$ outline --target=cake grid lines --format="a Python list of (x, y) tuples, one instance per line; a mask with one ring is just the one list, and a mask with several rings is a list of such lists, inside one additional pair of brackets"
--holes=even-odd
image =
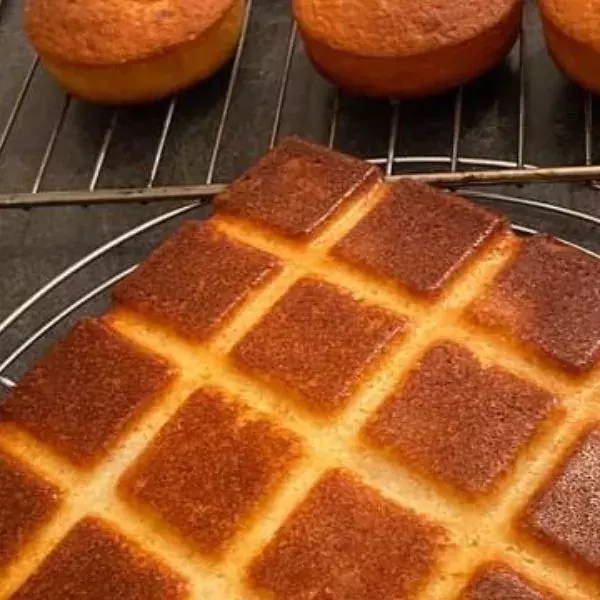
[(4, 427), (0, 432), (0, 449), (13, 456), (23, 462), (31, 461), (32, 457), (43, 457), (42, 461), (37, 461), (35, 465), (35, 471), (61, 489), (74, 489), (84, 483), (82, 476), (68, 461), (54, 452), (46, 445), (39, 441), (29, 433), (16, 427)]
[[(277, 256), (281, 256), (281, 252), (275, 251), (274, 252), (273, 247), (268, 247), (263, 246), (261, 249), (274, 254)], [(275, 278), (275, 280), (266, 285), (267, 288), (277, 285), (277, 281), (284, 275), (280, 275)], [(221, 366), (219, 369), (214, 369), (213, 372), (219, 372), (222, 376), (225, 372)], [(254, 240), (250, 240), (248, 238), (244, 239), (239, 241), (252, 244)], [(322, 257), (321, 253), (318, 253), (314, 260), (314, 264)], [(208, 356), (202, 356), (202, 362), (206, 362)], [(219, 378), (216, 378), (215, 384), (219, 385)], [(335, 240), (331, 240), (329, 245), (333, 245), (335, 242)], [(221, 331), (217, 339), (223, 335), (225, 335)], [(224, 380), (228, 380), (228, 377), (223, 376), (222, 379)], [(268, 292), (265, 290), (263, 290), (263, 294), (267, 295)], [(291, 277), (292, 281), (294, 281), (296, 277)], [(228, 228), (230, 235), (231, 233), (231, 228)], [(433, 321), (433, 318), (430, 314), (429, 316)], [(272, 301), (274, 302), (278, 299), (276, 298)], [(256, 320), (260, 320), (260, 316), (256, 319)], [(291, 257), (287, 256), (285, 257), (289, 259)], [(265, 313), (267, 308), (269, 308), (265, 306)], [(441, 310), (443, 314), (443, 306)], [(159, 350), (156, 347), (155, 350)], [(226, 331), (227, 329), (223, 330)], [(271, 246), (271, 244), (268, 245)], [(264, 407), (259, 407), (262, 408)]]
[[(107, 510), (102, 512), (102, 513), (106, 518), (110, 520), (114, 520), (113, 516), (111, 512), (110, 508)], [(237, 546), (238, 544), (241, 548), (245, 545), (246, 541), (244, 540), (239, 540)], [(261, 411), (263, 411), (269, 410), (268, 409), (266, 405), (261, 405), (263, 406), (260, 406)], [(192, 570), (196, 564), (195, 560), (192, 564), (192, 561), (189, 566)], [(374, 487), (376, 487), (376, 483), (377, 482), (373, 481), (368, 482)], [(442, 521), (447, 528), (451, 525), (444, 520)], [(221, 379), (217, 376), (214, 381), (218, 383)], [(357, 468), (356, 469), (359, 473), (360, 475), (360, 470), (361, 469)], [(399, 497), (397, 498), (400, 500), (403, 498)], [(290, 428), (289, 426), (288, 424), (288, 428)], [(314, 478), (316, 479), (316, 475)], [(222, 386), (225, 387), (227, 386)], [(578, 422), (577, 420), (576, 423)], [(423, 596), (426, 597), (428, 596)]]
[[(461, 297), (460, 302), (455, 302), (453, 308), (458, 315), (457, 305), (465, 306), (478, 291), (472, 277), (467, 277), (465, 282), (458, 281), (456, 287), (463, 291), (455, 290), (450, 298), (431, 308), (421, 323), (417, 323), (412, 333), (399, 346), (405, 352), (408, 345), (413, 347), (408, 356), (398, 364), (396, 355), (401, 355), (401, 349), (392, 348), (389, 355), (385, 358), (381, 368), (369, 376), (368, 380), (361, 385), (361, 392), (370, 387), (372, 381), (380, 378), (382, 372), (391, 370), (402, 373), (425, 348), (420, 340), (425, 338), (430, 330), (439, 326), (441, 321), (448, 315), (447, 305), (452, 305), (452, 298)], [(265, 396), (255, 382), (236, 369), (232, 370), (227, 362), (215, 361), (211, 354), (201, 350), (199, 346), (190, 346), (186, 363), (192, 363), (195, 356), (200, 363), (207, 365), (215, 363), (209, 370), (214, 373), (219, 373), (221, 377), (210, 377), (211, 383), (238, 395), (242, 394), (245, 386), (253, 387), (257, 390), (254, 395), (256, 404), (265, 412), (271, 412), (275, 399), (266, 404), (262, 401)], [(353, 430), (347, 438), (352, 439), (358, 431), (364, 419), (364, 402), (349, 407), (341, 416), (342, 423), (354, 421)], [(298, 433), (304, 437), (322, 437), (325, 431), (320, 427), (312, 427), (310, 421), (295, 415), (301, 419), (302, 425), (298, 430), (294, 422), (284, 419), (287, 428)], [(376, 390), (365, 393), (368, 404), (377, 404), (394, 383), (396, 375), (391, 374), (386, 385), (376, 385)], [(497, 271), (504, 263), (506, 256), (502, 255), (492, 258), (484, 268), (478, 272), (479, 278)], [(219, 338), (228, 335), (226, 327), (211, 344), (211, 348), (217, 347)], [(161, 343), (159, 338), (151, 349), (160, 354)], [(269, 283), (267, 287), (278, 286), (278, 280), (285, 276), (280, 274), (275, 280)], [(229, 382), (238, 380), (243, 384), (231, 386)], [(129, 322), (136, 319), (134, 315), (129, 315)], [(273, 304), (281, 297), (276, 293)], [(328, 437), (328, 443), (335, 444), (334, 440)], [(278, 420), (282, 418), (280, 410), (277, 415)], [(268, 296), (268, 290), (264, 289), (263, 294)], [(143, 336), (137, 340), (143, 344)], [(248, 243), (248, 235), (243, 242)], [(355, 397), (363, 394), (355, 392)], [(274, 252), (271, 246), (267, 251)], [(494, 255), (492, 247), (490, 254)], [(122, 333), (128, 333), (126, 328)], [(292, 280), (296, 280), (295, 274)]]
[[(153, 409), (144, 415), (139, 426), (143, 428), (151, 421), (151, 431), (147, 437), (138, 436), (132, 443), (130, 432), (123, 444), (131, 443), (136, 449), (118, 472), (110, 472), (110, 465), (101, 465), (99, 469), (106, 467), (105, 482), (111, 482), (104, 494), (97, 495), (97, 485), (67, 490), (66, 510), (71, 516), (71, 524), (81, 516), (94, 512), (117, 524), (136, 539), (144, 538), (144, 523), (131, 525), (133, 510), (112, 496), (115, 482), (152, 441), (186, 399), (192, 388), (200, 385), (211, 384), (236, 396), (251, 395), (255, 401), (253, 406), (277, 423), (298, 434), (311, 451), (301, 469), (286, 485), (282, 495), (293, 495), (292, 510), (325, 469), (336, 467), (340, 457), (350, 458), (350, 466), (375, 489), (409, 507), (409, 502), (396, 492), (383, 490), (376, 477), (371, 477), (356, 459), (352, 441), (374, 408), (388, 393), (394, 380), (410, 369), (416, 359), (432, 342), (427, 343), (429, 333), (443, 323), (452, 322), (450, 339), (458, 339), (462, 346), (465, 326), (459, 319), (459, 312), (470, 302), (490, 276), (506, 262), (506, 255), (499, 255), (480, 271), (459, 278), (450, 288), (449, 294), (427, 310), (426, 317), (416, 317), (420, 304), (401, 293), (393, 295), (395, 308), (400, 297), (400, 312), (408, 315), (414, 328), (401, 343), (402, 348), (411, 347), (407, 355), (394, 348), (360, 386), (361, 391), (372, 388), (342, 416), (341, 429), (350, 430), (348, 435), (332, 433), (326, 425), (320, 425), (290, 409), (288, 416), (273, 407), (274, 393), (263, 393), (263, 386), (244, 375), (231, 365), (223, 354), (251, 327), (263, 317), (303, 274), (315, 274), (328, 281), (327, 274), (334, 272), (335, 264), (327, 265), (327, 252), (345, 232), (340, 228), (334, 236), (329, 227), (319, 232), (325, 241), (313, 240), (308, 249), (287, 248), (275, 241), (265, 249), (259, 228), (248, 226), (251, 233), (240, 240), (293, 264), (293, 270), (277, 274), (251, 301), (263, 311), (250, 323), (241, 323), (235, 319), (223, 327), (209, 342), (189, 347), (182, 341), (180, 381), (166, 394), (173, 407), (156, 422)], [(441, 574), (452, 574), (458, 565), (476, 566), (485, 548), (496, 548), (501, 556), (508, 555), (512, 544), (521, 548), (521, 541), (500, 530), (500, 524), (517, 513), (547, 472), (532, 475), (518, 470), (509, 476), (518, 483), (506, 502), (485, 501), (459, 515), (459, 519), (468, 519), (479, 530), (478, 547), (468, 547), (441, 562)], [(578, 402), (566, 404), (567, 417), (551, 440), (549, 435), (535, 441), (536, 447), (549, 454), (555, 451), (557, 444), (564, 447), (582, 431), (582, 424), (597, 417), (596, 411), (585, 403), (595, 389), (584, 393)], [(245, 562), (271, 535), (259, 537), (253, 526), (250, 531), (236, 538), (215, 573), (237, 580), (240, 573), (232, 571), (233, 558)], [(136, 324), (136, 315), (118, 311), (108, 318), (119, 332), (142, 345), (160, 354), (160, 336), (137, 335), (143, 328), (143, 318)], [(182, 551), (169, 557), (163, 556), (175, 571), (187, 576), (194, 586), (194, 570), (206, 564), (204, 560)], [(453, 538), (462, 535), (459, 524), (433, 510), (436, 502), (446, 505), (449, 500), (442, 495), (434, 493), (435, 499), (429, 507), (417, 509), (419, 513), (444, 526)], [(423, 590), (418, 597), (428, 598), (434, 589), (443, 590), (444, 599), (452, 600), (465, 580), (440, 577)], [(271, 521), (269, 531), (277, 531), (288, 515), (281, 498), (263, 510), (261, 515)], [(314, 439), (325, 440), (335, 458), (315, 467), (319, 452)], [(469, 331), (466, 335), (478, 355), (487, 334), (478, 330), (474, 335)], [(357, 208), (357, 203), (350, 206), (356, 222), (372, 208), (366, 203)], [(583, 583), (572, 598), (592, 598), (592, 589)], [(365, 297), (364, 292), (349, 284), (350, 278), (343, 278), (342, 286), (358, 297)], [(538, 367), (530, 366), (521, 373), (529, 380), (547, 380), (535, 376)], [(542, 462), (539, 452), (534, 460), (529, 456), (519, 458), (529, 467)], [(378, 304), (378, 295), (366, 293), (369, 304), (386, 307), (387, 301)], [(522, 359), (510, 348), (504, 353), (520, 364)], [(227, 224), (225, 228), (236, 240), (236, 227)], [(486, 254), (481, 252), (475, 260), (481, 265)], [(380, 298), (391, 298), (382, 286)], [(331, 276), (336, 285), (340, 285), (340, 277)], [(191, 367), (197, 360), (203, 367)], [(560, 587), (558, 576), (552, 585)], [(293, 490), (293, 485), (300, 481), (299, 489)], [(55, 544), (61, 536), (55, 532)], [(236, 584), (243, 590), (241, 579)], [(536, 562), (544, 564), (544, 556)], [(372, 384), (383, 376), (384, 381)], [(267, 306), (266, 297), (273, 298)], [(569, 392), (559, 385), (561, 392)]]
[[(445, 304), (440, 305), (442, 306), (438, 309), (439, 311), (439, 317), (440, 319), (447, 314), (447, 309), (445, 308)], [(435, 326), (437, 320), (432, 317), (431, 319), (425, 319), (426, 322), (431, 322), (431, 326)], [(504, 262), (505, 261), (501, 260), (499, 265), (496, 265), (495, 269), (499, 268)], [(446, 520), (442, 520), (446, 526), (447, 527), (449, 527), (449, 522), (448, 524)], [(261, 406), (262, 411), (269, 408), (265, 406)], [(239, 542), (240, 546), (241, 546), (245, 545), (243, 540)], [(463, 305), (467, 303), (469, 299), (467, 299), (461, 304)], [(360, 473), (360, 469), (357, 468), (356, 470)], [(373, 486), (376, 487), (375, 483), (372, 483)], [(457, 558), (458, 561), (462, 560), (463, 559)], [(460, 328), (459, 324), (455, 327)], [(473, 295), (477, 292), (473, 291)], [(408, 364), (411, 360), (407, 360)], [(218, 379), (217, 377), (216, 383), (218, 383)], [(269, 284), (274, 286), (274, 283)], [(403, 498), (399, 497), (398, 497), (399, 500)], [(466, 286), (467, 288), (467, 284), (463, 284)], [(272, 248), (269, 250), (273, 251)], [(226, 377), (223, 379), (227, 379)], [(427, 597), (426, 595), (423, 597)]]
[[(90, 509), (90, 503), (88, 502), (88, 498), (92, 499), (93, 490), (89, 490), (90, 494), (89, 497), (86, 491), (85, 484), (76, 491), (77, 499), (77, 505), (85, 505)], [(166, 418), (162, 419), (161, 425), (163, 425), (167, 422), (178, 407), (185, 402), (186, 397), (172, 389), (169, 397), (177, 396), (178, 400), (177, 405)], [(17, 581), (12, 583), (10, 586), (15, 591), (24, 581), (28, 575), (32, 574), (35, 569), (32, 569), (24, 578), (22, 574), (20, 574)], [(118, 474), (113, 474), (112, 479), (114, 484), (122, 473), (127, 469), (133, 460), (131, 459)], [(138, 425), (138, 428), (143, 428), (146, 421), (152, 419), (152, 410), (150, 413), (145, 416)], [(190, 380), (189, 373), (186, 373), (186, 369), (182, 369), (180, 373), (181, 380), (185, 381), (186, 377)], [(198, 381), (198, 373), (194, 373), (191, 378), (192, 380), (196, 379), (197, 384), (204, 383), (204, 380)], [(272, 284), (275, 284), (280, 277), (285, 277), (285, 274), (276, 274), (273, 280)], [(32, 439), (32, 443), (40, 447), (40, 452), (44, 452), (43, 445)], [(69, 479), (77, 480), (77, 471), (72, 469), (74, 475), (69, 477)], [(49, 480), (55, 479), (60, 480), (62, 476), (55, 476), (53, 479), (50, 475)], [(153, 438), (160, 427), (155, 426)], [(99, 503), (98, 499), (94, 498), (94, 505), (98, 505)], [(65, 469), (69, 470), (69, 465), (65, 463), (64, 468)], [(85, 514), (85, 511), (78, 514), (79, 518)], [(57, 544), (60, 539), (55, 539), (53, 546)], [(138, 453), (141, 453), (142, 449), (138, 447)], [(70, 496), (74, 495), (73, 489), (71, 491)], [(107, 514), (110, 519), (110, 509)], [(68, 528), (67, 528), (61, 533), (66, 533)], [(147, 440), (147, 444), (149, 444), (151, 440)], [(143, 343), (139, 345), (143, 348)], [(0, 599), (4, 597), (1, 594)], [(8, 591), (5, 593), (13, 593)], [(2, 594), (5, 592), (0, 592)]]
[[(43, 464), (37, 463), (38, 469), (48, 481), (59, 487), (63, 494), (63, 502), (59, 509), (62, 519), (57, 516), (50, 536), (44, 537), (42, 544), (46, 551), (42, 554), (47, 555), (60, 541), (72, 526), (87, 514), (96, 513), (112, 521), (110, 506), (112, 493), (117, 481), (129, 466), (129, 462), (142, 451), (148, 441), (141, 433), (155, 420), (155, 411), (150, 410), (141, 420), (135, 431), (121, 440), (116, 454), (96, 467), (97, 480), (90, 482), (90, 473), (78, 469), (63, 458), (58, 456), (42, 442), (25, 433), (26, 447), (14, 455), (19, 459), (25, 461), (33, 454), (51, 458)], [(6, 588), (0, 588), (0, 599), (9, 598), (37, 568), (43, 557), (34, 548), (11, 566), (9, 572), (1, 574)], [(181, 378), (168, 393), (169, 401), (175, 404), (161, 421), (152, 425), (152, 429), (157, 431), (185, 399), (191, 390), (202, 383), (202, 380)], [(0, 447), (7, 446), (10, 439), (17, 435), (22, 439), (23, 435), (21, 431), (0, 430)], [(121, 454), (129, 455), (129, 460), (118, 470), (113, 469)], [(20, 572), (23, 565), (28, 565), (28, 558), (32, 553), (35, 558), (26, 573)]]
[(109, 511), (107, 516), (110, 518), (110, 513)]
[[(332, 457), (331, 463), (324, 464), (321, 470), (330, 467), (343, 466), (347, 460), (356, 471), (364, 477), (368, 477), (350, 443), (355, 434), (344, 436), (337, 434), (334, 428), (329, 427), (325, 424), (316, 422), (294, 409), (292, 403), (282, 403), (279, 395), (273, 392), (266, 386), (248, 377), (227, 362), (222, 357), (216, 356), (209, 351), (195, 347), (189, 349), (190, 354), (188, 360), (194, 359), (209, 365), (213, 374), (204, 382), (207, 386), (222, 390), (230, 397), (251, 397), (253, 406), (261, 413), (271, 417), (286, 429), (300, 438), (313, 460), (317, 458), (322, 462), (318, 449), (320, 444), (326, 444)], [(458, 522), (466, 517), (463, 513), (452, 518), (442, 518), (443, 522), (451, 526), (452, 521)], [(127, 322), (128, 334), (136, 336), (136, 326), (131, 317)], [(292, 406), (291, 410), (282, 410), (281, 406)], [(150, 341), (150, 337), (145, 337), (146, 342)], [(159, 347), (152, 345), (155, 351)], [(116, 327), (123, 326), (117, 322)], [(153, 342), (158, 343), (160, 337)], [(400, 498), (396, 493), (396, 500)]]
[[(327, 247), (321, 248), (318, 244), (302, 249), (290, 248), (275, 238), (268, 237), (269, 234), (254, 224), (244, 224), (245, 231), (236, 223), (230, 220), (217, 217), (216, 226), (233, 238), (244, 243), (255, 245), (264, 251), (273, 253), (284, 259), (287, 265), (291, 265), (306, 275), (314, 275), (333, 285), (348, 288), (355, 293), (357, 297), (362, 297), (385, 308), (390, 308), (407, 316), (416, 315), (422, 306), (417, 300), (400, 291), (373, 281), (363, 274), (354, 270), (351, 266), (328, 254)], [(358, 294), (356, 286), (357, 279), (362, 285)]]
[(126, 536), (152, 555), (161, 558), (171, 570), (187, 580), (190, 590), (190, 598), (204, 599), (207, 585), (214, 586), (224, 594), (231, 594), (236, 585), (228, 585), (225, 579), (225, 563), (218, 563), (206, 562), (188, 546), (179, 544), (177, 535), (161, 523), (158, 524), (159, 529), (157, 534), (157, 521), (150, 515), (146, 515), (136, 507), (131, 507), (120, 498), (114, 498), (97, 514), (118, 528)]

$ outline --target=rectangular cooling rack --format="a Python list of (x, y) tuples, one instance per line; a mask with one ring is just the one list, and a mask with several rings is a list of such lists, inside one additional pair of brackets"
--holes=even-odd
[[(591, 252), (599, 252), (600, 192), (590, 179), (600, 176), (593, 157), (600, 156), (600, 138), (595, 134), (594, 117), (600, 108), (596, 99), (570, 83), (556, 70), (546, 51), (534, 1), (528, 1), (521, 38), (504, 65), (491, 74), (459, 90), (433, 99), (393, 103), (356, 98), (342, 93), (317, 75), (307, 59), (286, 0), (253, 0), (248, 2), (243, 35), (233, 63), (210, 81), (169, 100), (138, 109), (94, 107), (66, 96), (51, 82), (21, 32), (21, 3), (16, 0), (0, 0), (0, 209), (0, 346), (0, 383), (7, 388), (42, 350), (81, 314), (99, 309), (106, 301), (105, 291), (125, 275), (179, 219), (206, 215), (208, 199), (284, 135), (295, 133), (378, 163), (389, 177), (413, 176), (460, 188), (460, 192), (505, 211), (521, 232), (548, 231)], [(486, 182), (487, 186), (474, 189), (469, 184)]]

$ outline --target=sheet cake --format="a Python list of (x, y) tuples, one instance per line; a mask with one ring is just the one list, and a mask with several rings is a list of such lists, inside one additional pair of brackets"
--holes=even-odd
[(0, 402), (0, 600), (154, 599), (389, 600), (589, 600), (600, 598), (600, 261), (546, 236), (518, 238), (501, 215), (457, 196), (409, 180), (391, 185), (368, 163), (292, 138), (283, 141), (218, 198), (210, 220), (183, 224), (114, 290), (114, 302), (107, 314), (82, 320)]

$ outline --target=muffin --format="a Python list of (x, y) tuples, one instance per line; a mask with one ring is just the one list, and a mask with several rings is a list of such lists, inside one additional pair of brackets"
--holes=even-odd
[(523, 5), (522, 0), (471, 0), (460, 2), (441, 2), (432, 0), (293, 0), (294, 11), (309, 56), (319, 71), (341, 87), (360, 94), (388, 97), (417, 97), (435, 94), (467, 82), (494, 67), (510, 49), (518, 35)]
[(168, 0), (162, 1), (134, 0), (28, 0), (25, 11), (25, 30), (51, 75), (69, 92), (78, 97), (99, 103), (118, 104), (142, 103), (161, 98), (207, 78), (220, 68), (233, 54), (242, 26), (245, 0)]
[(542, 16), (548, 49), (557, 63), (569, 77), (587, 89), (600, 93), (600, 34), (600, 0), (540, 0), (539, 4)]

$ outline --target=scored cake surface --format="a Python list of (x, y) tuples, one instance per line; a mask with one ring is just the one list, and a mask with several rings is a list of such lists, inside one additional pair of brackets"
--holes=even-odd
[(215, 214), (205, 222), (188, 222), (176, 231), (115, 289), (113, 305), (104, 316), (83, 319), (0, 400), (0, 600), (166, 599), (243, 600), (589, 600), (600, 598), (600, 260), (543, 235), (519, 239), (502, 216), (458, 196), (411, 181), (390, 184), (369, 164), (291, 137), (281, 143), (215, 200)]

